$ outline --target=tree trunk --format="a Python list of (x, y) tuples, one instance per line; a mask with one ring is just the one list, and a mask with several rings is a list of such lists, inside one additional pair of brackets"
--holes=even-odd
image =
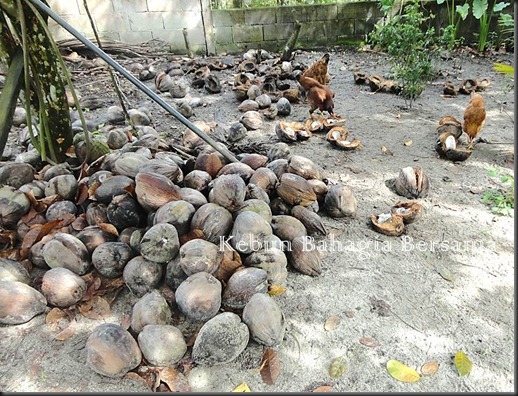
[[(44, 130), (38, 133), (45, 133), (44, 143), (46, 148), (46, 152), (50, 154), (50, 158), (56, 162), (63, 162), (66, 158), (66, 151), (73, 144), (73, 139), (68, 104), (65, 91), (65, 85), (58, 59), (61, 54), (53, 52), (51, 41), (38, 19), (26, 2), (22, 3), (27, 31), (23, 33), (17, 8), (14, 0), (1, 0), (0, 9), (5, 11), (20, 36), (24, 33), (27, 35), (27, 42), (29, 54), (30, 65), (25, 65), (30, 68), (33, 80), (32, 89), (29, 96), (39, 111), (41, 121), (43, 115), (47, 125), (43, 125)], [(8, 28), (5, 24), (0, 31), (0, 41), (4, 41), (4, 37), (10, 36)], [(41, 100), (39, 100), (35, 90), (39, 91)]]

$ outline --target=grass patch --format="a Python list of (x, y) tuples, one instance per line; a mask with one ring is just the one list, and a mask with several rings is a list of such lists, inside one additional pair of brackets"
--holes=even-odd
[(495, 186), (495, 187), (484, 192), (482, 199), (482, 201), (490, 207), (492, 212), (502, 215), (514, 217), (514, 177), (511, 175), (501, 175), (495, 168), (489, 168), (488, 174)]

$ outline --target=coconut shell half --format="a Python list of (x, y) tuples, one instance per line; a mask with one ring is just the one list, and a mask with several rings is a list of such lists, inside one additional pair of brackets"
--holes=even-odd
[(400, 215), (389, 213), (391, 214), (379, 214), (381, 215), (372, 214), (370, 218), (373, 229), (378, 232), (390, 236), (399, 236), (403, 233), (404, 229), (404, 224), (403, 219)]

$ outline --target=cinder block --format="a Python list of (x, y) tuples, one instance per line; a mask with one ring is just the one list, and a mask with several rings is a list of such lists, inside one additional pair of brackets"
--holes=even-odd
[(238, 24), (245, 24), (245, 14), (244, 10), (212, 10), (212, 16), (214, 27), (225, 26), (231, 27)]
[(130, 27), (129, 21), (127, 16), (123, 14), (109, 15), (104, 14), (95, 17), (95, 21), (97, 28), (99, 32), (118, 32), (127, 31), (131, 30)]
[(190, 2), (199, 3), (191, 0), (147, 0), (147, 4), (148, 10), (152, 12), (173, 11), (177, 11), (182, 10), (182, 3)]
[(363, 19), (370, 15), (375, 18), (382, 17), (382, 13), (376, 3), (366, 2), (354, 2), (350, 3), (341, 3), (337, 4), (337, 17), (340, 19), (357, 19), (355, 18)]
[[(320, 5), (315, 7), (316, 9), (316, 20), (320, 20), (327, 21), (333, 20), (337, 18), (337, 14), (338, 10), (337, 4), (332, 4), (328, 5)], [(309, 15), (308, 18), (309, 20)]]
[[(107, 14), (113, 15), (114, 11), (113, 2), (117, 0), (110, 1), (102, 0), (89, 0), (87, 3), (90, 13), (95, 17), (103, 16)], [(83, 1), (79, 1), (79, 10), (81, 15), (87, 15), (86, 9), (85, 9)]]
[(101, 39), (104, 39), (117, 41), (121, 41), (119, 32), (99, 32), (98, 34)]
[(214, 29), (215, 35), (215, 40), (217, 44), (228, 44), (233, 42), (232, 29), (231, 27), (218, 27)]
[[(148, 10), (146, 0), (111, 0), (113, 3), (113, 8), (115, 12), (129, 13), (138, 12), (147, 12)], [(104, 2), (111, 2), (108, 0), (98, 0)]]
[[(180, 47), (185, 48), (185, 41), (182, 29), (173, 29), (169, 30), (157, 30), (153, 31), (153, 38), (156, 38), (162, 40)], [(203, 29), (192, 29), (188, 31), (188, 36), (191, 47), (205, 45), (205, 38), (203, 33)]]
[(316, 22), (307, 22), (302, 24), (299, 36), (302, 39), (316, 39), (326, 35), (326, 24), (322, 21), (318, 21)]
[(334, 21), (334, 23), (329, 24), (328, 29), (330, 35), (338, 37), (353, 37), (355, 33), (355, 21), (352, 19), (339, 19)]
[(203, 28), (203, 22), (202, 17), (200, 13), (180, 11), (178, 12), (162, 12), (163, 18), (164, 29), (168, 30), (182, 28), (186, 28), (190, 29), (195, 28)]
[(131, 30), (135, 31), (158, 30), (164, 29), (163, 18), (163, 13), (159, 12), (146, 12), (144, 13), (132, 13), (128, 15), (129, 23)]
[(304, 6), (283, 6), (276, 8), (276, 17), (277, 23), (292, 23), (296, 21), (296, 20), (300, 22), (304, 22), (308, 20), (308, 7)]
[(257, 25), (276, 24), (276, 9), (272, 7), (269, 8), (261, 8), (251, 9), (245, 10), (245, 25)]
[(261, 42), (263, 39), (263, 26), (258, 25), (254, 26), (238, 25), (232, 26), (233, 38), (234, 43), (253, 42)]
[(55, 12), (61, 16), (68, 15), (79, 15), (79, 9), (78, 5), (77, 0), (70, 0), (66, 1), (58, 0), (48, 0), (48, 4), (52, 9)]
[(287, 41), (287, 40), (294, 30), (294, 23), (283, 23), (285, 24), (266, 25), (263, 27), (264, 35), (264, 40), (269, 41), (276, 40), (280, 40)]
[(129, 44), (140, 44), (149, 41), (153, 38), (152, 32), (150, 30), (148, 31), (129, 31), (119, 32), (120, 37), (120, 41)]

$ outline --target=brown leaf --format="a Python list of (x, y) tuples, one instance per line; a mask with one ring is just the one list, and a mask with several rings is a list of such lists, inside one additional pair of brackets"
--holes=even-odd
[(194, 229), (185, 234), (181, 235), (180, 235), (179, 239), (180, 245), (182, 245), (189, 241), (193, 239), (202, 239), (204, 238), (204, 234), (202, 230), (200, 229)]
[(370, 337), (363, 337), (358, 341), (363, 345), (369, 347), (375, 347), (379, 345), (379, 342), (374, 339)]
[(321, 386), (313, 390), (312, 392), (332, 392), (332, 388), (333, 387), (325, 385), (327, 386)]
[(128, 330), (131, 324), (131, 319), (130, 315), (126, 314), (123, 314), (121, 318), (120, 326), (124, 328), (126, 330)]
[(131, 185), (127, 185), (129, 186), (124, 187), (124, 189), (130, 196), (135, 197), (136, 195), (135, 190), (135, 186)]
[(89, 189), (87, 183), (81, 183), (78, 187), (78, 191), (76, 197), (76, 201), (78, 205), (80, 205), (86, 201), (89, 197)]
[(273, 385), (276, 381), (280, 373), (280, 361), (277, 352), (270, 348), (267, 348), (264, 352), (262, 361), (260, 367), (260, 373), (262, 378), (265, 383), (269, 385)]
[(116, 228), (112, 224), (106, 223), (100, 223), (99, 226), (100, 229), (105, 232), (116, 236), (117, 236), (118, 238), (119, 234)]
[(331, 331), (337, 328), (341, 322), (341, 318), (337, 315), (331, 315), (326, 321), (324, 327), (326, 331)]
[(77, 323), (74, 318), (68, 326), (54, 337), (56, 340), (63, 341), (69, 338), (73, 335), (75, 334), (77, 327)]
[(172, 392), (190, 392), (191, 388), (187, 379), (183, 374), (172, 368), (168, 367), (162, 367), (159, 372), (160, 380), (166, 384)]
[(435, 374), (438, 371), (439, 367), (439, 362), (436, 360), (432, 360), (422, 365), (421, 369), (421, 373), (426, 376), (431, 376)]
[(95, 199), (94, 195), (97, 188), (102, 184), (98, 181), (95, 181), (88, 189), (89, 199)]
[(94, 295), (98, 294), (97, 292), (101, 285), (102, 281), (103, 280), (99, 277), (101, 276), (94, 275), (90, 273), (83, 276), (83, 280), (87, 283), (88, 287), (84, 297), (83, 297), (82, 301), (87, 301), (92, 299)]
[(92, 299), (77, 306), (79, 310), (82, 315), (90, 319), (96, 320), (105, 319), (109, 316), (111, 311), (109, 303), (101, 296), (94, 296)]
[(10, 247), (14, 247), (16, 243), (17, 235), (18, 235), (16, 231), (0, 229), (0, 244), (4, 244), (9, 246)]
[(19, 261), (23, 259), (23, 257), (22, 257), (19, 249), (8, 249), (4, 250), (1, 250), (0, 253), (0, 257), (16, 261)]
[(66, 318), (66, 315), (64, 311), (59, 308), (52, 308), (47, 315), (45, 320), (47, 324), (51, 324), (56, 323), (65, 318)]
[(21, 247), (21, 254), (23, 258), (27, 258), (31, 247), (38, 242), (45, 236), (55, 229), (62, 227), (63, 223), (59, 219), (45, 224), (38, 224), (31, 226), (30, 230), (26, 233), (23, 239)]
[(273, 284), (269, 286), (268, 293), (271, 296), (278, 296), (286, 292), (286, 288), (280, 285)]

